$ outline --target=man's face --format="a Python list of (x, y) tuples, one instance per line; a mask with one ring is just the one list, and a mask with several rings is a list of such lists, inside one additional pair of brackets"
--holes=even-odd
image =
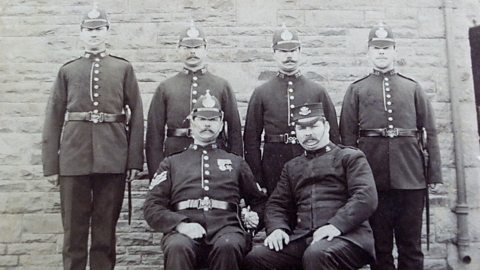
[(185, 67), (190, 68), (197, 68), (202, 67), (204, 66), (204, 62), (206, 58), (207, 52), (206, 47), (205, 45), (201, 45), (196, 47), (188, 47), (180, 45), (178, 48), (178, 54), (180, 59), (184, 64)]
[(191, 128), (192, 136), (196, 142), (197, 141), (206, 144), (215, 142), (218, 136), (221, 131), (223, 126), (223, 122), (222, 117), (207, 118), (200, 116), (194, 116), (191, 123)]
[(88, 28), (83, 28), (81, 29), (80, 38), (84, 45), (87, 50), (94, 51), (105, 48), (104, 47), (106, 42), (108, 32), (108, 28), (104, 26), (92, 29)]
[(297, 49), (289, 50), (277, 50), (279, 49), (274, 50), (274, 59), (276, 62), (279, 69), (285, 73), (291, 73), (296, 71), (299, 67), (299, 63), (301, 56), (300, 48), (295, 48)]
[(307, 125), (301, 125), (297, 124), (295, 127), (297, 138), (304, 149), (311, 151), (319, 149), (325, 146), (329, 143), (329, 123), (322, 118), (314, 123)]
[(396, 56), (396, 50), (394, 45), (384, 45), (380, 46), (376, 45), (370, 45), (368, 51), (368, 56), (375, 69), (382, 71), (388, 71), (394, 69), (394, 63)]

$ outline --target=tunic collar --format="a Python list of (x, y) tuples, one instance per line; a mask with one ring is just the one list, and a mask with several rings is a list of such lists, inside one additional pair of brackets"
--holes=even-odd
[(83, 56), (88, 59), (99, 58), (103, 58), (109, 54), (105, 51), (103, 51), (95, 53), (87, 51), (85, 51)]
[(187, 75), (190, 74), (197, 75), (202, 74), (202, 75), (206, 73), (207, 71), (207, 66), (204, 66), (204, 67), (196, 71), (193, 71), (187, 68), (183, 67), (183, 68), (182, 72)]
[(305, 150), (305, 156), (309, 159), (321, 156), (331, 151), (335, 146), (336, 145), (330, 142), (329, 144), (322, 148), (315, 150), (311, 151)]
[(372, 73), (373, 74), (379, 76), (386, 76), (390, 75), (391, 76), (396, 74), (396, 73), (395, 69), (393, 69), (384, 73), (378, 70), (376, 70), (374, 69)]
[(293, 78), (291, 77), (297, 78), (301, 76), (302, 76), (302, 74), (300, 70), (299, 69), (296, 73), (289, 75), (284, 73), (280, 71), (277, 72), (276, 76), (282, 79), (289, 78)]
[(196, 144), (191, 144), (189, 148), (195, 150), (211, 150), (219, 148), (217, 147), (219, 146), (215, 143), (211, 143), (213, 144), (209, 144), (205, 146), (203, 146)]

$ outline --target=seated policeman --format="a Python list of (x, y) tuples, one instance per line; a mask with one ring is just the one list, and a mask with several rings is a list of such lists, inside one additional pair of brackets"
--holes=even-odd
[[(191, 113), (191, 134), (195, 142), (185, 151), (165, 158), (161, 163), (151, 183), (144, 207), (144, 215), (147, 222), (153, 229), (165, 233), (161, 243), (164, 253), (164, 269), (174, 270), (193, 269), (206, 263), (211, 270), (236, 270), (250, 247), (247, 240), (247, 233), (244, 229), (239, 216), (239, 204), (241, 197), (256, 212), (262, 216), (266, 197), (259, 186), (254, 180), (253, 174), (247, 164), (241, 157), (219, 149), (215, 143), (223, 124), (223, 113), (220, 109), (218, 100), (208, 92), (199, 98)], [(259, 224), (258, 214), (251, 212), (245, 215), (247, 227), (253, 227)]]
[[(329, 124), (325, 119), (321, 102), (296, 107), (293, 112), (293, 119), (298, 140), (305, 150), (304, 154), (293, 159), (285, 164), (280, 179), (265, 208), (265, 226), (268, 235), (264, 242), (264, 246), (255, 246), (245, 259), (245, 269), (289, 269), (302, 267), (307, 270), (314, 269), (357, 269), (374, 259), (374, 240), (368, 219), (377, 207), (377, 194), (373, 176), (364, 154), (358, 149), (332, 144), (329, 139)], [(289, 212), (296, 214), (295, 226), (290, 228)]]

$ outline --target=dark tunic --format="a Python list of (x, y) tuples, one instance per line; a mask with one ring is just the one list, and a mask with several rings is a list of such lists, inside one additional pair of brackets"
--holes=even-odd
[[(379, 192), (380, 191), (392, 189), (422, 189), (426, 187), (426, 183), (442, 183), (441, 163), (433, 110), (427, 97), (418, 82), (394, 72), (383, 74), (376, 72), (351, 84), (346, 93), (343, 103), (340, 122), (340, 126), (343, 144), (358, 147), (365, 153), (372, 169)], [(364, 129), (388, 128), (419, 129), (426, 128), (428, 135), (428, 151), (430, 156), (429, 167), (429, 178), (425, 181), (422, 157), (417, 138), (413, 137), (398, 137), (394, 138), (378, 137), (359, 137), (359, 130)]]
[[(143, 169), (143, 144), (144, 128), (142, 102), (136, 78), (131, 64), (125, 59), (109, 55), (94, 57), (82, 57), (67, 63), (60, 68), (47, 105), (42, 141), (42, 159), (45, 176), (57, 174), (64, 176), (86, 175), (98, 173), (124, 173), (128, 169)], [(131, 117), (128, 132), (125, 123), (97, 123), (82, 121), (65, 121), (65, 112), (87, 112), (96, 110), (100, 112), (114, 114), (123, 114), (125, 104), (131, 109)]]
[(243, 155), (240, 118), (234, 93), (229, 83), (225, 80), (207, 71), (205, 68), (194, 73), (190, 71), (185, 70), (166, 80), (159, 85), (152, 99), (148, 115), (147, 131), (146, 138), (146, 155), (150, 178), (157, 169), (160, 162), (167, 156), (185, 149), (193, 142), (191, 138), (187, 137), (166, 137), (166, 129), (189, 128), (189, 123), (187, 117), (191, 112), (193, 105), (200, 96), (205, 94), (207, 90), (220, 101), (221, 109), (224, 113), (225, 129), (219, 137), (218, 144), (226, 150), (241, 156)]
[[(377, 207), (377, 194), (372, 173), (364, 154), (356, 149), (331, 144), (315, 153), (308, 153), (297, 157), (286, 163), (277, 187), (269, 199), (265, 211), (265, 223), (267, 235), (277, 229), (282, 229), (290, 234), (290, 241), (309, 236), (318, 228), (331, 223), (342, 232), (341, 238), (348, 240), (365, 250), (374, 258), (374, 242), (372, 233), (368, 220)], [(293, 228), (291, 220), (292, 212), (296, 217)]]
[[(233, 232), (244, 233), (236, 212), (222, 209), (213, 209), (206, 211), (199, 209), (173, 210), (172, 206), (179, 202), (191, 199), (201, 199), (206, 197), (239, 205), (241, 197), (245, 199), (246, 203), (261, 217), (263, 212), (264, 205), (266, 198), (255, 181), (248, 165), (242, 158), (218, 148), (214, 145), (203, 147), (196, 145), (191, 145), (186, 151), (167, 157), (162, 161), (152, 182), (152, 188), (147, 196), (144, 207), (144, 215), (147, 222), (153, 229), (167, 234), (175, 231), (175, 227), (182, 222), (197, 222), (207, 230), (206, 242), (211, 243), (224, 234)], [(163, 173), (164, 177), (157, 185), (155, 179)]]
[(322, 102), (326, 119), (330, 124), (330, 138), (335, 143), (340, 142), (340, 139), (335, 108), (327, 92), (323, 87), (302, 75), (287, 76), (280, 73), (254, 90), (248, 105), (244, 135), (245, 159), (252, 169), (257, 181), (263, 185), (271, 193), (275, 187), (284, 164), (289, 160), (296, 156), (300, 155), (303, 151), (302, 147), (297, 144), (273, 143), (265, 143), (263, 154), (261, 153), (262, 133), (270, 135), (276, 135), (287, 134), (291, 136), (295, 136), (294, 125), (290, 119), (292, 108), (308, 103)]

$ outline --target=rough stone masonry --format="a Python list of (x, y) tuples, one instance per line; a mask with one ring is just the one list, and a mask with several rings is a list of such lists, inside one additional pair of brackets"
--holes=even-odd
[[(148, 108), (152, 95), (159, 82), (172, 75), (180, 68), (176, 58), (177, 33), (193, 19), (206, 31), (209, 43), (209, 69), (230, 81), (237, 95), (241, 116), (245, 116), (246, 106), (254, 87), (272, 76), (275, 70), (270, 44), (273, 31), (283, 23), (299, 31), (304, 55), (303, 73), (326, 87), (340, 112), (340, 105), (348, 84), (370, 72), (365, 54), (367, 47), (366, 39), (370, 26), (380, 21), (388, 23), (397, 34), (399, 59), (396, 64), (399, 72), (419, 80), (431, 99), (436, 113), (443, 165), (444, 185), (440, 192), (432, 195), (432, 212), (431, 249), (426, 254), (426, 269), (480, 269), (480, 218), (479, 149), (468, 34), (468, 29), (480, 21), (480, 1), (474, 0), (455, 1), (452, 8), (445, 0), (410, 1), (406, 0), (324, 0), (192, 0), (170, 1), (138, 0), (103, 0), (98, 3), (110, 12), (112, 24), (109, 51), (131, 60), (139, 80), (145, 108)], [(42, 176), (40, 153), (40, 135), (47, 98), (57, 71), (64, 62), (80, 56), (81, 48), (78, 38), (80, 15), (92, 5), (90, 0), (8, 0), (0, 2), (0, 270), (13, 269), (61, 269), (62, 226), (60, 216), (58, 188)], [(151, 231), (143, 220), (141, 208), (149, 182), (138, 180), (133, 183), (134, 216), (132, 224), (128, 226), (126, 202), (118, 225), (118, 243), (117, 270), (162, 269), (163, 258), (159, 245), (162, 235)], [(452, 212), (456, 204), (456, 169), (463, 169), (466, 175), (471, 264), (463, 264), (458, 260), (455, 242), (457, 233), (456, 215)], [(459, 138), (464, 146), (464, 167), (458, 168), (455, 163), (455, 149), (453, 140), (451, 98), (449, 91), (449, 80), (454, 80), (461, 116)], [(455, 48), (452, 52), (447, 51), (445, 8), (451, 8), (454, 16), (452, 25)], [(447, 63), (447, 53), (453, 53), (454, 63)], [(452, 68), (457, 76), (448, 77)]]

